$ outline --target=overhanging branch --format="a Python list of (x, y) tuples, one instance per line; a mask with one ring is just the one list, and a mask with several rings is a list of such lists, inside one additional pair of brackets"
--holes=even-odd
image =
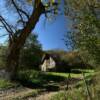
[(11, 41), (13, 38), (13, 33), (14, 33), (11, 27), (10, 26), (2, 16), (0, 14), (0, 22), (1, 22), (3, 26), (1, 27), (4, 27), (9, 34), (9, 37)]
[(19, 8), (17, 9), (26, 16), (29, 21), (29, 16), (26, 12)]
[(21, 14), (19, 9), (14, 0), (11, 0), (13, 5), (14, 5), (15, 8), (17, 12), (21, 19), (21, 21), (23, 24), (24, 26), (25, 23)]
[(18, 38), (17, 41), (18, 46), (19, 44), (19, 48), (23, 45), (27, 37), (35, 27), (37, 22), (38, 22), (39, 18), (40, 18), (41, 14), (45, 13), (45, 8), (41, 2), (40, 2), (38, 6), (36, 6), (38, 7), (34, 9), (31, 16), (30, 17), (27, 23), (26, 24), (26, 25), (21, 32), (21, 33)]
[(0, 36), (0, 38), (4, 37), (10, 34), (4, 34)]

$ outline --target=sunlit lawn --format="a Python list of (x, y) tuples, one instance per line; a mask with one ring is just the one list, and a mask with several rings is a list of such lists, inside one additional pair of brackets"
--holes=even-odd
[[(52, 72), (47, 72), (48, 75), (58, 76), (65, 77), (67, 78), (69, 74), (70, 73), (64, 73)], [(85, 76), (94, 75), (94, 70), (83, 70), (83, 71), (85, 75)], [(82, 73), (72, 73), (70, 74), (72, 78), (81, 78), (82, 77)]]

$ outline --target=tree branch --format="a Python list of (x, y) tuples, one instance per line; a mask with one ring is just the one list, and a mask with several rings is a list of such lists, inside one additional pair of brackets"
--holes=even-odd
[(0, 36), (0, 38), (1, 38), (5, 36), (10, 35), (8, 34), (4, 34)]
[(1, 25), (0, 28), (1, 28), (5, 27)]
[[(41, 2), (40, 3), (37, 8), (35, 8), (33, 12), (32, 13), (32, 14), (29, 19), (26, 25), (21, 32), (21, 34), (19, 36), (17, 40), (17, 44), (19, 45), (19, 48), (23, 45), (27, 37), (35, 27), (35, 26), (39, 19), (42, 13), (45, 13), (45, 8)], [(40, 1), (41, 1), (42, 0), (40, 0)]]
[(0, 14), (0, 21), (6, 30), (9, 34), (10, 41), (11, 40), (13, 39), (13, 33), (14, 33), (10, 26), (2, 16)]
[(13, 5), (14, 5), (15, 8), (17, 12), (21, 19), (21, 21), (23, 24), (24, 26), (25, 23), (23, 19), (22, 15), (21, 15), (18, 7), (14, 1), (15, 0), (11, 0)]
[(8, 28), (10, 29), (8, 29), (10, 33), (13, 33), (13, 31), (10, 26), (2, 16), (0, 14), (0, 20), (2, 24)]
[(26, 12), (21, 9), (18, 8), (18, 10), (26, 16), (29, 21), (29, 16)]

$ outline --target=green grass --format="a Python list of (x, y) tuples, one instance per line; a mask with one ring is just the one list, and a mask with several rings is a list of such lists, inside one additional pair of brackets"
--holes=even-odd
[[(77, 87), (70, 89), (72, 90), (63, 91), (59, 92), (53, 96), (52, 96), (50, 100), (89, 100), (89, 97), (86, 91), (86, 87), (85, 87), (83, 83), (83, 85), (81, 84), (79, 88), (75, 88)], [(88, 86), (92, 100), (99, 100), (100, 96), (100, 85), (98, 83), (94, 85), (93, 84), (93, 83), (89, 84)], [(100, 83), (100, 80), (99, 81)]]
[[(47, 87), (57, 88), (58, 87), (59, 88), (61, 82), (64, 81), (66, 81), (64, 80), (68, 77), (69, 73), (65, 73), (51, 72), (43, 72), (32, 70), (29, 70), (25, 71), (20, 71), (18, 75), (18, 79), (22, 81), (22, 83), (27, 83), (25, 84), (32, 85), (34, 88), (34, 86), (39, 87), (49, 88)], [(82, 74), (80, 73), (81, 74), (77, 74), (71, 73), (71, 77), (74, 78), (82, 78)], [(86, 78), (87, 76), (91, 76), (95, 73), (88, 71), (90, 72), (86, 72), (85, 74)]]
[[(88, 97), (86, 90), (86, 87), (83, 80), (79, 81), (75, 86), (74, 88), (73, 86), (73, 88), (66, 91), (67, 90), (59, 92), (55, 95), (51, 97), (51, 100), (88, 100), (89, 99), (89, 95)], [(99, 100), (100, 96), (100, 72), (95, 73), (97, 72), (93, 73), (90, 73), (89, 75), (89, 73), (85, 75), (86, 77), (85, 76), (87, 84), (87, 85), (90, 92), (90, 93), (92, 100)]]
[(64, 91), (60, 92), (59, 91), (56, 95), (52, 96), (50, 100), (87, 100), (86, 97), (87, 99), (86, 91), (85, 93), (84, 89), (74, 89), (72, 90)]
[(66, 78), (66, 77), (59, 75), (55, 75), (51, 73), (53, 72), (49, 73), (48, 72), (44, 73), (42, 72), (31, 70), (27, 71), (21, 71), (18, 76), (19, 80), (21, 80), (24, 84), (26, 82), (30, 83), (34, 86), (41, 87), (47, 87), (50, 82), (52, 81), (53, 83), (53, 85), (65, 80)]
[(15, 84), (5, 79), (1, 78), (0, 79), (0, 89), (4, 89), (12, 87), (16, 86), (15, 85)]
[[(62, 73), (52, 72), (48, 72), (48, 75), (59, 76), (67, 78), (69, 74), (70, 73)], [(85, 71), (85, 76), (94, 75), (94, 70), (83, 70), (84, 73)], [(82, 76), (82, 74), (80, 72), (79, 74), (71, 73), (71, 77), (74, 78), (81, 78)]]
[[(32, 85), (37, 85), (37, 87), (40, 86), (40, 87), (43, 86), (48, 86), (52, 84), (49, 84), (51, 81), (53, 86), (58, 86), (60, 83), (61, 82), (65, 80), (68, 76), (69, 74), (68, 73), (64, 73), (52, 72), (45, 72), (45, 73), (38, 71), (32, 70), (28, 70), (26, 71), (20, 71), (18, 75), (18, 79), (19, 79), (23, 82), (28, 82), (34, 84)], [(16, 84), (4, 79), (0, 78), (0, 89), (14, 87)], [(87, 72), (85, 74), (86, 77), (93, 76), (94, 74), (93, 70), (87, 70)], [(79, 78), (83, 76), (81, 74), (77, 74), (71, 73), (71, 77), (74, 78)], [(82, 83), (81, 82), (81, 80), (80, 82), (77, 86)]]
[[(23, 97), (20, 98), (23, 100), (25, 99), (23, 98), (25, 98), (38, 95), (40, 93), (37, 90), (41, 91), (45, 89), (51, 91), (58, 91), (60, 86), (61, 86), (61, 82), (65, 81), (65, 80), (68, 76), (70, 74), (66, 73), (50, 72), (44, 72), (32, 70), (23, 71), (25, 70), (18, 72), (18, 79), (23, 83), (28, 84), (26, 85), (31, 86), (31, 84), (33, 88), (36, 88), (36, 90), (31, 92), (31, 93), (28, 94)], [(87, 97), (86, 92), (84, 86), (84, 81), (82, 80), (77, 83), (75, 83), (75, 86), (73, 90), (69, 91), (65, 92), (67, 91), (59, 92), (50, 99), (52, 100), (65, 100), (66, 97), (67, 99), (68, 100), (86, 100)], [(10, 89), (8, 88), (15, 87), (16, 85), (16, 84), (4, 79), (0, 78), (0, 89)], [(92, 70), (84, 70), (86, 79), (89, 85), (91, 83), (89, 83), (91, 79), (95, 74), (96, 73)], [(82, 78), (82, 74), (81, 73), (75, 74), (76, 73), (71, 73), (71, 77), (74, 78)], [(100, 88), (99, 84), (98, 86), (94, 87), (99, 90), (95, 92), (97, 93), (98, 94), (100, 93), (99, 86)], [(92, 87), (90, 85), (90, 91), (92, 91)], [(16, 100), (21, 100), (17, 98), (16, 98)]]

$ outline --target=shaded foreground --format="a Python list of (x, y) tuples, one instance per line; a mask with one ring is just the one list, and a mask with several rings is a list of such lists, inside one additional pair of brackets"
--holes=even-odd
[[(54, 95), (58, 93), (60, 92), (58, 91), (67, 91), (66, 88), (67, 81), (66, 80), (68, 76), (68, 73), (62, 73), (48, 72), (44, 73), (35, 71), (34, 70), (30, 70), (28, 71), (23, 71), (19, 72), (18, 77), (18, 79), (20, 83), (11, 83), (5, 80), (4, 82), (2, 78), (2, 80), (0, 85), (1, 88), (0, 93), (0, 100), (12, 100), (12, 99), (16, 100), (20, 99), (18, 100), (22, 100), (24, 99), (29, 100), (29, 97), (32, 100), (34, 99), (39, 100), (43, 100), (43, 97), (44, 98), (46, 98), (46, 99), (44, 99), (45, 100), (47, 100), (48, 97), (49, 98), (53, 99), (50, 97), (56, 98), (56, 97), (52, 95)], [(83, 83), (82, 76), (81, 74), (73, 74), (72, 72), (71, 77), (69, 83), (69, 89), (73, 89), (74, 87), (77, 88), (81, 87)], [(90, 73), (86, 73), (86, 77), (89, 82), (90, 80), (90, 79), (93, 74), (93, 72), (88, 72)], [(62, 99), (58, 98), (60, 99), (58, 100), (64, 100)], [(5, 85), (2, 83), (6, 83)], [(71, 100), (73, 100), (72, 98)], [(55, 100), (57, 99), (54, 99)]]

